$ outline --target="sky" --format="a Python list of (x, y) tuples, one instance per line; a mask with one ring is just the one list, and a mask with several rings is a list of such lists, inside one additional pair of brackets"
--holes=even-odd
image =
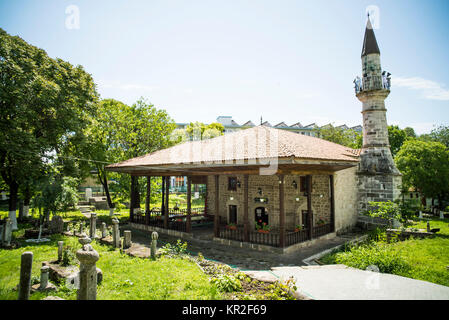
[(449, 18), (449, 0), (408, 0), (366, 1), (360, 0), (328, 1), (203, 0), (94, 0), (0, 0), (0, 27), (10, 34), (19, 36), (29, 43), (45, 50), (49, 56), (66, 60), (75, 65), (82, 65), (93, 77), (102, 98), (113, 98), (131, 105), (141, 97), (167, 112), (178, 123), (197, 121), (208, 123), (214, 122), (218, 116), (231, 116), (239, 125), (249, 120), (259, 124), (261, 117), (273, 125), (282, 121), (289, 125), (300, 122), (304, 125), (312, 123), (355, 126), (362, 123), (361, 102), (355, 97), (353, 79), (361, 73), (361, 52), (368, 7), (381, 53), (382, 68), (392, 74), (392, 86), (390, 95), (386, 101), (388, 123), (398, 125), (402, 128), (410, 126), (419, 134), (430, 132), (435, 126), (449, 124)]

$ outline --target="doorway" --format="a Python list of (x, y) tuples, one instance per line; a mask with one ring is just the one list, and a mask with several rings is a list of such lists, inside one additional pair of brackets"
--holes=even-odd
[(231, 224), (237, 224), (237, 205), (229, 205), (229, 214), (228, 223)]

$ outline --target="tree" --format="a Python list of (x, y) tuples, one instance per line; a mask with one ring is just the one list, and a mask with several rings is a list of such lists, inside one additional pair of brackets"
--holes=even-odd
[[(115, 183), (111, 188), (123, 195), (130, 195), (129, 184), (133, 183), (133, 188), (144, 188), (144, 184), (137, 186), (135, 177), (131, 177), (114, 173), (109, 173), (104, 169), (107, 164), (118, 162), (139, 156), (165, 148), (172, 144), (170, 136), (175, 127), (175, 123), (169, 116), (165, 110), (156, 109), (153, 105), (142, 99), (138, 100), (135, 104), (129, 106), (119, 101), (107, 98), (99, 103), (97, 116), (86, 130), (87, 143), (85, 144), (87, 157), (93, 160), (99, 180), (104, 188), (109, 207), (114, 207), (110, 194), (108, 182), (110, 176), (114, 178)], [(141, 202), (138, 198), (135, 202)]]
[(407, 139), (407, 135), (405, 131), (401, 129), (396, 125), (392, 125), (388, 126), (388, 133), (390, 148), (393, 158), (399, 150), (403, 144)]
[(409, 127), (406, 127), (403, 129), (405, 133), (408, 138), (416, 138), (416, 134), (413, 128)]
[(323, 139), (332, 142), (346, 146), (355, 149), (362, 148), (362, 135), (359, 133), (351, 129), (347, 129), (345, 130), (341, 128), (335, 127), (330, 124), (330, 125), (322, 127), (318, 129), (318, 136)]
[(29, 44), (20, 38), (8, 35), (4, 30), (0, 29), (0, 107), (2, 111), (0, 115), (0, 172), (10, 191), (9, 209), (14, 229), (16, 205), (19, 187), (26, 178), (41, 174), (46, 157), (50, 154), (58, 153), (63, 142), (82, 130), (88, 122), (94, 107), (94, 103), (98, 97), (92, 77), (80, 66), (74, 67), (70, 64), (60, 59), (51, 59), (44, 51)]
[(449, 126), (444, 126), (442, 125), (432, 130), (430, 134), (430, 138), (434, 141), (435, 141), (439, 142), (443, 144), (448, 148), (449, 148)]
[(425, 142), (414, 139), (410, 139), (405, 142), (397, 154), (395, 158), (396, 165), (403, 175), (402, 179), (404, 187), (413, 187), (423, 193), (426, 197), (437, 198), (441, 208), (443, 204), (443, 201), (447, 200), (449, 193), (449, 152), (443, 144), (438, 142)]

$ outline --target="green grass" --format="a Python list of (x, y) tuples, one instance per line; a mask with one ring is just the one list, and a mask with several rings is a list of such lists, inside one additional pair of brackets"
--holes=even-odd
[[(148, 299), (152, 300), (187, 299), (201, 300), (221, 298), (215, 286), (211, 284), (207, 276), (202, 272), (194, 262), (178, 257), (162, 257), (155, 261), (148, 259), (134, 258), (121, 253), (118, 249), (114, 250), (110, 247), (93, 242), (93, 247), (101, 254), (96, 266), (103, 270), (103, 282), (97, 287), (97, 300), (139, 300)], [(26, 251), (32, 251), (34, 256), (32, 273), (34, 277), (39, 277), (41, 262), (46, 261), (52, 261), (57, 259), (57, 240), (63, 240), (65, 245), (81, 248), (76, 238), (54, 235), (51, 242), (40, 244), (23, 244), (22, 248), (11, 250), (0, 249), (0, 300), (17, 299), (17, 291), (12, 290), (19, 282), (21, 254)], [(55, 295), (67, 299), (76, 299), (76, 291), (62, 288), (54, 294), (35, 293), (30, 296), (34, 300), (41, 299), (47, 295)]]
[[(381, 240), (360, 245), (351, 248), (347, 247), (329, 254), (321, 258), (320, 261), (326, 264), (342, 263), (357, 268), (363, 269), (370, 264), (374, 264), (378, 265), (382, 272), (385, 272), (431, 282), (442, 285), (449, 286), (449, 270), (446, 269), (449, 264), (449, 219), (440, 220), (439, 218), (434, 218), (430, 220), (431, 228), (441, 228), (434, 238), (418, 239), (412, 239), (388, 243)], [(416, 219), (417, 224), (412, 228), (426, 229), (427, 219)]]

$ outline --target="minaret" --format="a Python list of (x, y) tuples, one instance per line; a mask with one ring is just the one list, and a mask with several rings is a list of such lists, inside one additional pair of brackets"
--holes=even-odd
[(368, 15), (361, 57), (362, 63), (362, 80), (358, 76), (354, 82), (357, 98), (362, 102), (363, 128), (363, 143), (358, 170), (358, 188), (359, 192), (358, 199), (360, 213), (366, 209), (369, 201), (385, 201), (397, 199), (400, 195), (400, 190), (402, 181), (400, 173), (395, 165), (391, 154), (388, 136), (385, 101), (390, 92), (390, 74), (381, 70), (380, 56), (380, 52), (370, 20)]

